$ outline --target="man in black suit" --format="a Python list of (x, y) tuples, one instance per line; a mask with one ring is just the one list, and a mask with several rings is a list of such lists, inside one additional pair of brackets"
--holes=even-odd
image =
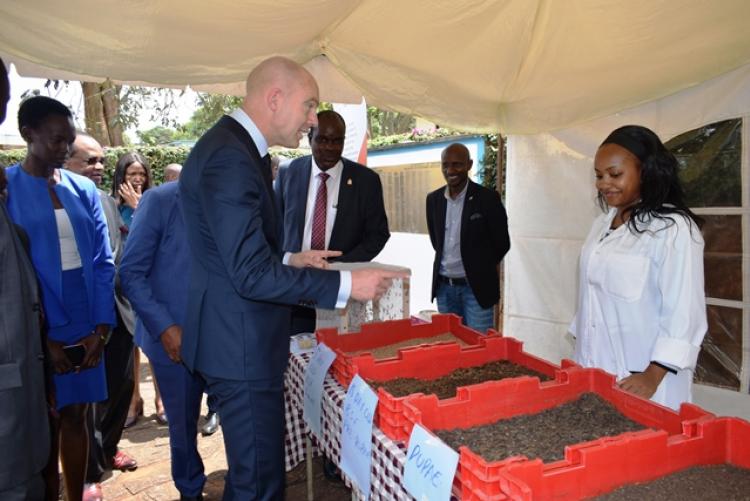
[[(0, 319), (0, 425), (0, 500), (36, 500), (45, 498), (45, 485), (41, 473), (47, 462), (50, 451), (50, 437), (45, 390), (44, 360), (39, 313), (41, 309), (35, 272), (13, 224), (6, 210), (4, 196), (6, 185), (4, 168), (0, 165)], [(0, 124), (4, 121), (9, 94), (9, 83), (4, 63), (0, 58)]]
[(223, 118), (200, 138), (186, 161), (179, 181), (181, 204), (191, 256), (186, 318), (181, 339), (181, 358), (189, 370), (197, 372), (205, 379), (209, 395), (216, 396), (228, 462), (223, 500), (279, 500), (284, 498), (284, 417), (283, 379), (289, 352), (290, 306), (294, 304), (319, 304), (326, 308), (344, 305), (350, 297), (362, 301), (380, 297), (400, 274), (371, 269), (338, 272), (325, 270), (327, 258), (339, 254), (332, 251), (310, 251), (284, 255), (281, 247), (282, 228), (273, 193), (269, 145), (297, 147), (301, 136), (317, 124), (318, 86), (311, 74), (290, 59), (275, 56), (260, 63), (247, 78), (245, 98), (241, 107)]
[[(311, 129), (308, 135), (313, 154), (293, 160), (288, 167), (280, 169), (275, 185), (276, 197), (283, 220), (284, 233), (283, 248), (284, 252), (297, 252), (310, 249), (342, 251), (342, 255), (331, 260), (345, 262), (363, 262), (372, 260), (383, 248), (390, 236), (383, 200), (383, 191), (379, 176), (371, 169), (342, 157), (346, 130), (344, 118), (333, 110), (326, 110), (318, 113), (318, 126)], [(313, 308), (296, 307), (292, 314), (292, 333), (311, 332), (315, 327), (315, 312)]]
[(483, 333), (489, 328), (494, 327), (493, 306), (499, 301), (499, 264), (510, 247), (506, 211), (497, 192), (481, 186), (469, 180), (468, 175), (473, 163), (467, 148), (459, 143), (453, 143), (442, 151), (441, 166), (447, 185), (428, 194), (426, 202), (427, 223), (432, 244), (436, 252), (433, 268), (432, 298), (437, 297), (438, 309), (441, 313), (453, 313), (462, 316), (466, 325)]

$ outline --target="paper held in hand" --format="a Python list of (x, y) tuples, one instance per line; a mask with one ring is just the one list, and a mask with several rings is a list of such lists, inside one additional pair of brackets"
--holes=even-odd
[(339, 333), (359, 331), (362, 323), (408, 318), (410, 314), (409, 303), (409, 293), (411, 270), (406, 267), (370, 262), (362, 263), (331, 263), (330, 270), (347, 270), (351, 271), (364, 268), (374, 268), (405, 273), (410, 276), (403, 279), (394, 279), (390, 287), (380, 299), (375, 301), (360, 302), (350, 299), (345, 308), (337, 310), (316, 309), (316, 329), (325, 328), (336, 328)]

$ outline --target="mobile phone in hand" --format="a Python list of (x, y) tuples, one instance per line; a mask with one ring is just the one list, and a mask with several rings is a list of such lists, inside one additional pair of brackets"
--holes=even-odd
[(75, 344), (73, 345), (64, 346), (63, 350), (67, 357), (75, 368), (79, 368), (82, 364), (85, 357), (86, 353), (85, 347), (81, 344)]

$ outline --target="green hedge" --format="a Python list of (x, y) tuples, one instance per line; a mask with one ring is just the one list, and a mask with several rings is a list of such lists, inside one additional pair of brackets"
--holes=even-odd
[[(164, 168), (171, 163), (184, 164), (190, 151), (189, 147), (153, 146), (138, 146), (136, 147), (111, 147), (105, 148), (105, 171), (102, 189), (107, 191), (111, 189), (111, 183), (117, 161), (120, 156), (128, 152), (137, 151), (148, 159), (152, 176), (152, 186), (162, 184), (164, 175)], [(9, 150), (0, 150), (0, 167), (7, 167), (23, 160), (26, 154), (26, 148)], [(293, 158), (306, 154), (298, 150), (283, 150), (272, 152), (282, 157)]]
[[(164, 175), (163, 170), (168, 164), (175, 163), (184, 164), (191, 148), (183, 147), (151, 146), (144, 146), (134, 148), (118, 147), (105, 148), (105, 171), (102, 189), (109, 191), (117, 161), (120, 156), (131, 151), (137, 151), (148, 159), (152, 176), (152, 186), (162, 184)], [(12, 150), (0, 150), (0, 165), (6, 167), (14, 164), (23, 160), (26, 154), (26, 149), (16, 149)]]

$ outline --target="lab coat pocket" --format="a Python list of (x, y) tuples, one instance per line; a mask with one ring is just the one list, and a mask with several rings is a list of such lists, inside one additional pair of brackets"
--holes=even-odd
[(647, 279), (649, 267), (649, 261), (647, 257), (638, 255), (620, 254), (610, 254), (607, 264), (604, 279), (604, 289), (606, 293), (618, 299), (629, 302), (634, 302), (641, 298)]

